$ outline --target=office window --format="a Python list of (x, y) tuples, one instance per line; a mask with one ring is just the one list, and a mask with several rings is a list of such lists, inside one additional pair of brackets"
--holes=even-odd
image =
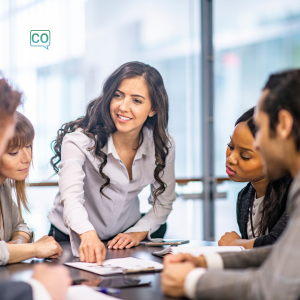
[[(101, 0), (34, 0), (30, 1), (4, 0), (0, 4), (0, 68), (4, 75), (12, 80), (26, 95), (24, 107), (19, 109), (32, 121), (36, 131), (34, 146), (34, 168), (30, 175), (30, 182), (57, 181), (57, 176), (52, 177), (53, 171), (49, 163), (52, 154), (50, 144), (62, 124), (82, 116), (87, 103), (100, 94), (104, 80), (118, 67), (125, 62), (136, 60), (150, 64), (162, 74), (169, 97), (170, 107), (169, 130), (176, 142), (176, 178), (200, 177), (201, 173), (200, 122), (200, 68), (199, 63), (200, 37), (199, 18), (200, 12), (199, 1), (193, 0), (126, 0), (105, 1)], [(178, 197), (169, 221), (168, 237), (177, 237), (179, 231), (181, 237), (201, 238), (201, 200), (183, 200)], [(37, 238), (46, 233), (49, 227), (46, 217), (58, 190), (57, 187), (29, 188), (29, 196), (31, 213), (24, 212), (26, 221), (35, 230)], [(51, 42), (48, 49), (30, 46), (30, 30), (50, 30)], [(142, 212), (148, 210), (147, 197), (150, 192), (148, 187), (140, 196)], [(201, 188), (190, 185), (178, 188), (179, 192), (183, 191), (192, 192)], [(194, 220), (200, 224), (193, 229)], [(178, 225), (178, 219), (181, 219), (180, 232)]]

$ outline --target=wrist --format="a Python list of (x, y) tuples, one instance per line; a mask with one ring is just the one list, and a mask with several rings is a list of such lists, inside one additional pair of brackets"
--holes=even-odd
[(26, 244), (26, 247), (28, 247), (28, 252), (31, 256), (32, 257), (38, 257), (38, 248), (35, 242), (34, 243), (30, 243)]
[(196, 258), (196, 267), (207, 268), (207, 263), (205, 257), (202, 255)]
[(140, 241), (146, 238), (148, 234), (148, 231), (144, 232), (137, 232), (133, 234), (137, 234), (136, 235), (139, 240)]
[(89, 237), (93, 236), (97, 236), (98, 238), (96, 231), (94, 230), (89, 230), (91, 231), (87, 231), (81, 234), (78, 234), (78, 235), (81, 239), (88, 236)]

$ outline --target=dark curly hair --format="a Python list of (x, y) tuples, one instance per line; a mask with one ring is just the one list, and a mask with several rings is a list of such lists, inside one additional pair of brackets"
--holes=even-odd
[[(107, 155), (101, 150), (106, 144), (109, 136), (117, 131), (116, 127), (111, 117), (110, 110), (110, 103), (122, 81), (128, 78), (143, 77), (148, 87), (153, 111), (157, 112), (152, 118), (148, 117), (143, 126), (146, 126), (153, 131), (153, 137), (155, 148), (156, 167), (154, 171), (154, 178), (160, 185), (153, 193), (155, 203), (159, 195), (160, 195), (166, 190), (166, 184), (161, 180), (161, 176), (166, 165), (166, 158), (169, 152), (171, 146), (167, 129), (168, 121), (168, 96), (164, 86), (163, 80), (159, 72), (154, 68), (146, 64), (139, 62), (129, 62), (122, 65), (109, 76), (105, 82), (100, 96), (89, 103), (87, 107), (86, 114), (74, 121), (66, 123), (58, 130), (56, 139), (52, 143), (52, 147), (54, 154), (50, 161), (55, 172), (58, 173), (58, 165), (61, 160), (61, 148), (63, 139), (66, 134), (73, 132), (79, 128), (83, 128), (83, 133), (94, 141), (95, 145), (87, 150), (102, 160), (99, 166), (99, 171), (105, 182), (100, 189), (100, 193), (107, 198), (110, 198), (104, 193), (104, 189), (109, 187), (110, 183), (110, 178), (102, 171), (107, 163)], [(140, 146), (143, 142), (143, 129), (140, 132)]]

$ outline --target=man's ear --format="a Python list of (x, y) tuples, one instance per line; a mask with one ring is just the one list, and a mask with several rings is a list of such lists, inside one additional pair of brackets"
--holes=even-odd
[(284, 109), (283, 109), (279, 111), (278, 116), (277, 135), (279, 135), (282, 139), (286, 139), (285, 140), (289, 138), (291, 134), (294, 122), (293, 117), (290, 112)]
[(155, 111), (151, 109), (151, 110), (148, 116), (151, 117), (153, 117), (156, 113), (156, 111)]

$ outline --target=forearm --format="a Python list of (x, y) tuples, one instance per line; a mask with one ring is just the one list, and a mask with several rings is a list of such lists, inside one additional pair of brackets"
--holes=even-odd
[(224, 267), (226, 269), (235, 269), (252, 268), (259, 267), (267, 258), (270, 254), (273, 248), (273, 246), (267, 246), (269, 247), (264, 247), (252, 249), (248, 251), (232, 252), (225, 252), (219, 253), (223, 261)]
[(255, 238), (253, 239), (237, 239), (232, 242), (227, 246), (241, 246), (245, 248), (246, 249), (252, 249), (255, 241), (257, 239)]
[(11, 236), (11, 240), (7, 243), (12, 244), (20, 244), (29, 243), (31, 242), (31, 238), (27, 233), (19, 231), (15, 232), (13, 232)]
[(141, 232), (131, 232), (134, 233), (138, 240), (141, 241), (147, 237), (148, 233), (148, 231), (145, 231)]
[(16, 263), (36, 256), (35, 246), (31, 243), (28, 244), (9, 244), (7, 245), (9, 250), (10, 256), (8, 262), (9, 263)]

